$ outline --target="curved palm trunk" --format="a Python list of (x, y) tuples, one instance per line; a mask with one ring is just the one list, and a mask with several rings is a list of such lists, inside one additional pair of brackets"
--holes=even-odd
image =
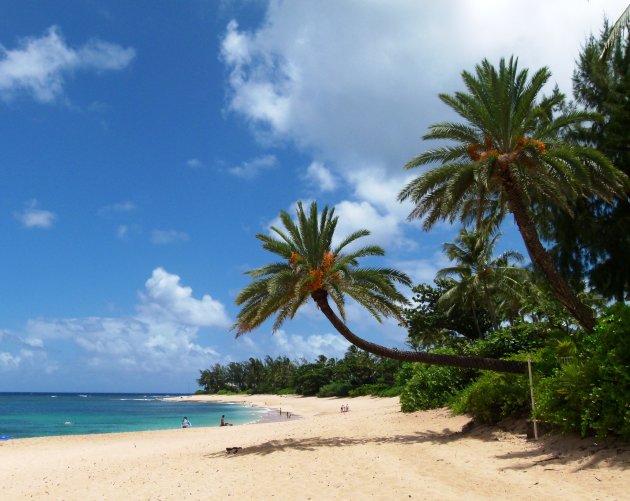
[(519, 373), (524, 373), (528, 365), (524, 362), (502, 360), (479, 357), (470, 357), (455, 355), (433, 354), (420, 352), (392, 349), (367, 341), (355, 335), (335, 313), (330, 306), (327, 299), (328, 295), (325, 290), (320, 289), (310, 294), (320, 309), (340, 334), (355, 346), (375, 355), (396, 360), (410, 362), (419, 362), (434, 365), (458, 367), (473, 369), (490, 370), (498, 372)]
[(581, 325), (588, 331), (592, 331), (595, 325), (594, 315), (592, 310), (578, 299), (574, 292), (558, 272), (550, 256), (542, 245), (536, 229), (524, 206), (520, 192), (513, 182), (509, 173), (506, 170), (501, 178), (507, 197), (509, 206), (525, 244), (531, 260), (544, 274), (558, 300)]

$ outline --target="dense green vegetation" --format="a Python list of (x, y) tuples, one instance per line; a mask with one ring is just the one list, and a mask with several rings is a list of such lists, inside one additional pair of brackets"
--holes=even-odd
[(399, 393), (395, 379), (400, 367), (400, 362), (373, 356), (351, 345), (343, 358), (338, 360), (320, 355), (312, 364), (304, 360), (292, 361), (286, 357), (273, 358), (268, 356), (263, 360), (252, 358), (244, 362), (232, 362), (226, 365), (216, 364), (212, 368), (201, 371), (197, 382), (205, 393), (275, 393), (279, 394), (292, 393), (311, 396), (351, 396), (370, 395), (393, 396)]
[[(462, 76), (467, 90), (439, 96), (463, 121), (434, 124), (423, 138), (448, 142), (419, 155), (405, 166), (411, 169), (436, 163), (403, 188), (399, 198), (415, 203), (410, 219), (422, 218), (427, 231), (439, 220), (463, 223), (457, 238), (442, 247), (452, 264), (438, 272), (433, 284), (416, 284), (411, 302), (396, 287), (411, 285), (408, 277), (396, 269), (359, 267), (360, 258), (384, 255), (382, 248), (369, 245), (350, 252), (346, 247), (369, 233), (361, 229), (332, 247), (337, 220), (333, 211), (313, 204), (307, 213), (299, 203), (295, 222), (286, 211), (279, 216), (285, 229), (272, 228), (276, 236), (258, 235), (265, 248), (281, 260), (249, 272), (253, 282), (238, 295), (237, 335), (250, 332), (275, 315), (274, 331), (310, 299), (351, 346), (342, 360), (320, 357), (313, 363), (278, 358), (217, 365), (202, 372), (198, 381), (205, 391), (291, 392), (316, 396), (398, 395), (404, 412), (447, 405), (455, 412), (472, 414), (478, 422), (493, 423), (509, 417), (535, 417), (561, 430), (601, 436), (616, 435), (630, 440), (630, 306), (624, 303), (630, 296), (630, 221), (628, 132), (630, 128), (630, 45), (617, 34), (608, 51), (603, 51), (610, 33), (606, 25), (599, 38), (591, 37), (581, 52), (574, 78), (575, 102), (570, 102), (557, 90), (547, 97), (541, 93), (551, 74), (545, 67), (531, 74), (518, 68), (516, 59), (501, 60), (497, 69), (487, 59)], [(393, 317), (408, 329), (408, 351), (384, 347), (357, 336), (345, 323), (345, 296), (352, 298), (376, 318)], [(495, 256), (501, 223), (511, 215), (522, 237), (532, 265), (522, 267), (522, 256), (512, 250)], [(526, 370), (528, 358), (533, 362), (537, 408), (531, 408)]]

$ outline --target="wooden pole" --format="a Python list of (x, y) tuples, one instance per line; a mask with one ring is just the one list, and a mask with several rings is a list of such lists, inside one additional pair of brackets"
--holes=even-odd
[(530, 391), (532, 410), (532, 417), (534, 432), (534, 436), (535, 440), (538, 440), (538, 436), (537, 423), (535, 416), (534, 418), (535, 406), (534, 395), (533, 384), (533, 380), (531, 364), (531, 358), (528, 354), (527, 366), (528, 365), (529, 380), (530, 386)]

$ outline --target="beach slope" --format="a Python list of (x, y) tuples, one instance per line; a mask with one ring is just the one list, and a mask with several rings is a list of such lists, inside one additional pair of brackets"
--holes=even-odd
[[(544, 438), (535, 443), (520, 435), (483, 427), (461, 432), (469, 420), (464, 416), (454, 417), (445, 409), (407, 414), (400, 413), (398, 398), (325, 399), (261, 395), (242, 397), (223, 397), (224, 400), (274, 408), (277, 420), (254, 425), (101, 435), (34, 438), (0, 442), (0, 473), (3, 499), (207, 499), (218, 497), (225, 499), (438, 499), (442, 500), (507, 499), (627, 499), (630, 482), (630, 448), (627, 444), (605, 445), (596, 441), (561, 437)], [(236, 454), (225, 454), (230, 447), (241, 447)], [(348, 403), (350, 412), (340, 413), (341, 405)], [(189, 399), (221, 399), (203, 396)]]

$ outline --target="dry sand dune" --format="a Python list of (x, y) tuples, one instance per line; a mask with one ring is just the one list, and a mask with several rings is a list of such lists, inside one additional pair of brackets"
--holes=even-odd
[[(583, 500), (630, 499), (630, 445), (548, 436), (537, 442), (527, 441), (523, 435), (481, 427), (462, 433), (467, 417), (452, 417), (445, 409), (402, 415), (397, 399), (357, 398), (347, 400), (268, 396), (228, 398), (232, 400), (293, 412), (293, 418), (253, 425), (120, 434), (22, 439), (0, 443), (0, 470), (2, 500), (27, 499), (83, 500), (88, 499), (273, 499), (438, 499), (442, 500), (507, 499)], [(226, 454), (227, 447), (242, 447), (236, 454)], [(342, 403), (350, 404), (349, 413), (339, 413)], [(188, 397), (210, 399), (216, 397)]]

